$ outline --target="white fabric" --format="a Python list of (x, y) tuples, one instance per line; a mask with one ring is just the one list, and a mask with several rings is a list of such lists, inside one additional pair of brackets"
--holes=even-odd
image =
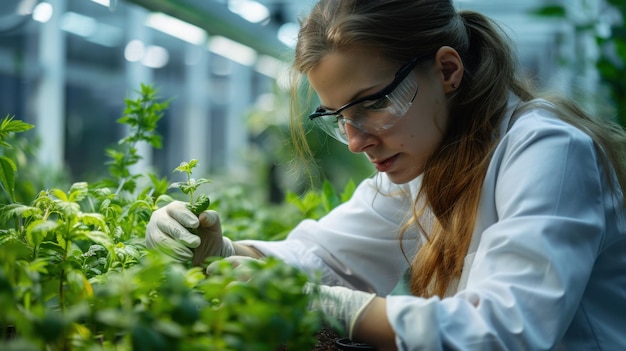
[[(387, 316), (396, 334), (398, 350), (626, 350), (626, 219), (622, 193), (612, 192), (608, 179), (615, 175), (604, 169), (592, 142), (584, 133), (552, 116), (544, 109), (533, 109), (516, 117), (495, 151), (484, 183), (475, 235), (477, 239), (467, 257), (458, 291), (443, 299), (408, 296), (387, 296)], [(370, 179), (359, 187), (352, 200), (318, 222), (306, 221), (294, 230), (286, 241), (273, 243), (248, 242), (264, 253), (277, 256), (310, 272), (316, 269), (323, 269), (325, 285), (334, 283), (386, 295), (407, 266), (395, 240), (398, 226), (411, 203), (392, 197), (376, 196)], [(383, 187), (391, 187), (385, 176), (379, 175)], [(508, 118), (503, 125), (503, 131), (508, 128)], [(419, 178), (411, 184), (419, 186)]]
[[(381, 174), (360, 184), (350, 200), (338, 207), (319, 221), (307, 220), (300, 223), (290, 234), (286, 240), (271, 242), (244, 240), (237, 243), (253, 246), (265, 255), (278, 257), (308, 273), (313, 277), (321, 273), (320, 284), (331, 285), (338, 285), (375, 293), (383, 297), (392, 290), (409, 264), (402, 251), (399, 239), (400, 226), (404, 221), (411, 206), (411, 187), (415, 188), (419, 183), (419, 178), (406, 185), (394, 185), (386, 176)], [(405, 234), (403, 248), (406, 255), (411, 258), (415, 255), (417, 244), (417, 235), (414, 229)]]
[(388, 316), (397, 335), (398, 350), (441, 350), (448, 349), (471, 350), (626, 350), (624, 333), (626, 322), (626, 223), (622, 195), (612, 193), (604, 170), (591, 141), (586, 135), (540, 109), (519, 116), (496, 150), (485, 180), (477, 229), (482, 234), (475, 253), (468, 256), (464, 273), (468, 284), (454, 296), (442, 300), (435, 298), (429, 300), (406, 296), (389, 296), (387, 302)]
[(376, 294), (364, 292), (339, 286), (316, 285), (308, 282), (304, 287), (305, 294), (315, 294), (309, 307), (312, 310), (320, 311), (326, 316), (338, 320), (347, 332), (350, 339), (353, 337), (354, 328), (360, 316), (376, 296)]

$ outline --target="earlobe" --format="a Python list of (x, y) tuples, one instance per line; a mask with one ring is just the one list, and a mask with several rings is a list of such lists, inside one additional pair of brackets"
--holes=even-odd
[(436, 64), (441, 76), (441, 78), (445, 93), (452, 92), (458, 88), (462, 80), (464, 68), (463, 63), (460, 56), (456, 50), (448, 46), (443, 46), (438, 51), (436, 55)]

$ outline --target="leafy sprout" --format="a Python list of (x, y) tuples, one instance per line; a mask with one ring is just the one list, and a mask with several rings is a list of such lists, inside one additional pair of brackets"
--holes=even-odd
[(194, 194), (200, 185), (211, 182), (209, 179), (202, 178), (196, 179), (192, 178), (193, 169), (197, 166), (199, 160), (193, 159), (188, 162), (182, 162), (174, 171), (186, 174), (187, 182), (175, 182), (171, 184), (171, 187), (178, 188), (185, 194), (189, 195), (189, 201), (188, 208), (197, 216), (206, 210), (210, 204), (210, 198), (205, 194), (201, 194), (194, 198)]

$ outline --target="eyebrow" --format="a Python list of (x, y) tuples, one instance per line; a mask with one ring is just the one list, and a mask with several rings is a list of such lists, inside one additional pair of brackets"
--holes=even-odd
[[(349, 101), (339, 107), (339, 108), (364, 97), (372, 96), (376, 94), (386, 87), (392, 83), (387, 83), (381, 88), (376, 90), (370, 94), (365, 94), (365, 92), (367, 92), (378, 86), (378, 84), (376, 85), (365, 88), (358, 91), (349, 99)], [(321, 104), (317, 107), (325, 110), (332, 110), (330, 111), (336, 110)]]

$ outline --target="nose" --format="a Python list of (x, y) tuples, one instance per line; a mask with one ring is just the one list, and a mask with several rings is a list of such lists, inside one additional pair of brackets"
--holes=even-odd
[(356, 127), (348, 123), (347, 122), (345, 126), (348, 142), (348, 147), (351, 152), (356, 153), (360, 153), (373, 146), (377, 143), (377, 136), (362, 131)]

